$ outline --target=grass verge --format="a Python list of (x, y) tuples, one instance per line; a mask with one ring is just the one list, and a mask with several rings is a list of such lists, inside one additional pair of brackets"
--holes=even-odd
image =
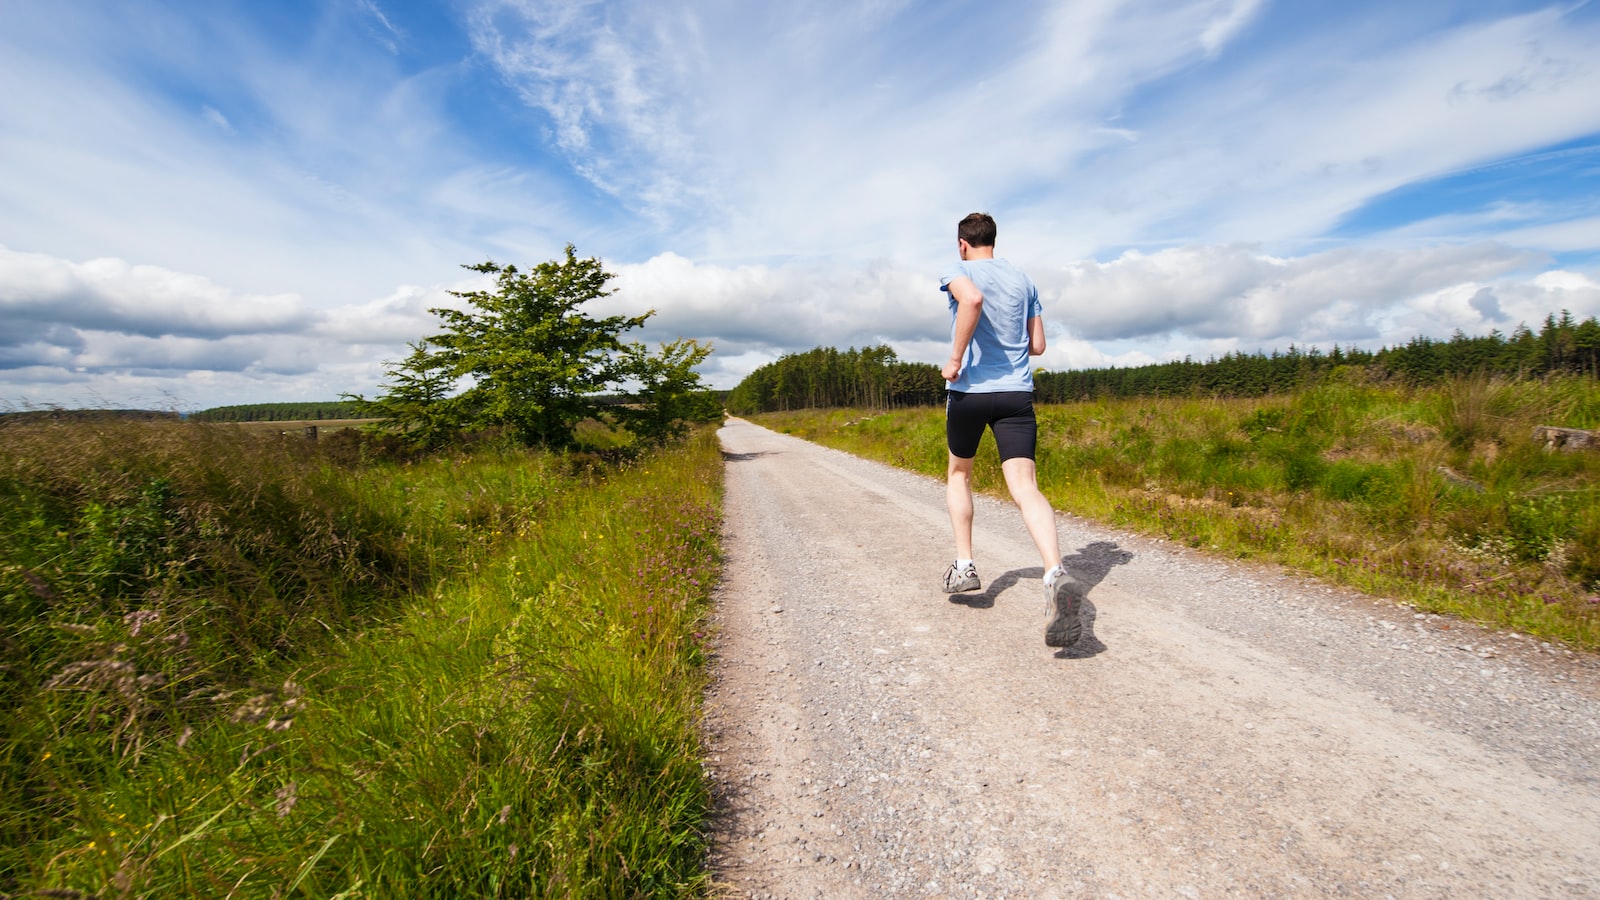
[[(1535, 425), (1593, 428), (1600, 424), (1600, 386), (1591, 379), (1514, 382), (1468, 379), (1426, 391), (1338, 380), (1294, 395), (1257, 400), (1143, 399), (1040, 406), (1040, 485), (1057, 509), (1237, 558), (1277, 563), (1415, 606), (1586, 648), (1600, 650), (1600, 454), (1548, 452), (1530, 436)], [(942, 409), (881, 412), (826, 410), (762, 414), (756, 422), (831, 446), (942, 479), (946, 466)], [(979, 490), (1003, 495), (1003, 481), (987, 434), (973, 482)]]
[[(26, 606), (41, 632), (25, 667), (8, 667), (0, 890), (73, 897), (395, 897), (692, 896), (704, 893), (702, 824), (708, 804), (694, 725), (702, 684), (701, 625), (716, 572), (722, 462), (710, 429), (683, 445), (617, 467), (559, 455), (480, 452), (467, 457), (337, 470), (297, 456), (300, 442), (278, 452), (239, 432), (189, 428), (147, 438), (168, 447), (168, 462), (127, 470), (120, 501), (96, 486), (118, 467), (109, 462), (49, 497), (30, 460), (62, 441), (93, 443), (83, 432), (48, 434), (33, 454), (11, 453), (6, 488), (34, 500), (34, 515), (13, 517), (12, 535), (35, 550), (7, 550), (6, 603)], [(306, 497), (332, 495), (328, 547), (364, 542), (389, 554), (382, 586), (359, 582), (381, 566), (351, 566), (355, 586), (272, 580), (277, 568), (315, 570), (308, 561), (258, 561), (273, 592), (228, 593), (232, 570), (184, 581), (153, 560), (202, 536), (237, 550), (251, 527), (200, 526), (206, 479), (175, 474), (210, 457), (233, 475), (226, 497), (289, 496), (279, 511), (285, 520), (324, 521)], [(120, 582), (74, 580), (96, 536), (122, 554)], [(170, 488), (148, 506), (153, 545), (133, 542), (144, 487), (165, 477)], [(315, 557), (317, 527), (280, 543)], [(312, 604), (318, 586), (341, 604)], [(85, 454), (57, 448), (56, 465)], [(281, 598), (270, 617), (257, 610), (269, 598)]]

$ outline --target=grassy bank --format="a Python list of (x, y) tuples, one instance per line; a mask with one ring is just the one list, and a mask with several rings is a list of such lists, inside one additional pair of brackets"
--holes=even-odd
[[(1591, 649), (1600, 648), (1600, 454), (1548, 452), (1530, 437), (1535, 425), (1600, 428), (1600, 384), (1586, 379), (1516, 382), (1469, 379), (1425, 391), (1339, 380), (1289, 396), (1252, 400), (1124, 400), (1039, 407), (1041, 487), (1058, 509), (1238, 558), (1278, 563), (1425, 609), (1459, 616)], [(945, 470), (942, 408), (877, 413), (841, 410), (762, 414), (757, 422), (819, 442), (940, 478)], [(1003, 495), (1003, 484), (988, 436), (974, 475), (978, 488)]]
[(704, 891), (700, 826), (707, 804), (693, 723), (701, 685), (699, 627), (715, 574), (721, 462), (712, 434), (620, 467), (593, 458), (485, 451), (412, 463), (332, 465), (305, 441), (270, 441), (235, 430), (185, 423), (110, 423), (11, 430), (0, 444), (5, 540), (0, 576), (6, 631), (4, 758), (0, 762), (0, 892), (59, 896), (376, 897), (693, 895)]

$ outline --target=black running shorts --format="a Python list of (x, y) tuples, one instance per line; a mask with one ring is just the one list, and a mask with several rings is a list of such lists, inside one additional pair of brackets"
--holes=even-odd
[(993, 430), (1001, 462), (1013, 458), (1035, 459), (1037, 427), (1033, 404), (1033, 394), (1029, 391), (989, 393), (968, 393), (947, 391), (947, 448), (956, 458), (969, 459), (976, 455), (985, 427)]

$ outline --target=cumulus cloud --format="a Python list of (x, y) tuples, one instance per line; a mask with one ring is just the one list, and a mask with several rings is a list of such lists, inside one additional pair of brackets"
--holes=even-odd
[(0, 366), (12, 401), (64, 402), (68, 397), (84, 402), (122, 391), (192, 397), (200, 404), (236, 402), (225, 396), (196, 396), (191, 392), (220, 384), (251, 385), (247, 397), (271, 400), (273, 387), (318, 385), (320, 391), (308, 399), (331, 399), (344, 392), (370, 392), (383, 376), (384, 361), (402, 357), (405, 345), (436, 330), (439, 322), (428, 309), (460, 304), (448, 291), (478, 286), (479, 276), (452, 285), (424, 288), (404, 285), (382, 299), (324, 310), (309, 309), (295, 297), (240, 293), (196, 275), (109, 258), (79, 262), (0, 248)]
[[(1561, 269), (1535, 272), (1545, 258), (1496, 244), (1387, 250), (1345, 248), (1300, 256), (1273, 256), (1252, 245), (1188, 246), (1056, 266), (1020, 260), (1040, 285), (1051, 348), (1038, 364), (1054, 369), (1136, 365), (1165, 359), (1300, 346), (1377, 346), (1401, 343), (1420, 333), (1444, 339), (1457, 329), (1473, 335), (1538, 323), (1550, 313), (1568, 310), (1578, 317), (1600, 316), (1600, 287), (1592, 273)], [(9, 402), (78, 400), (188, 407), (284, 398), (331, 399), (343, 393), (373, 393), (384, 378), (385, 362), (403, 358), (406, 345), (438, 330), (431, 308), (461, 306), (453, 293), (492, 286), (479, 274), (450, 285), (398, 287), (382, 298), (310, 311), (285, 298), (242, 294), (196, 276), (111, 259), (79, 263), (0, 249), (0, 306), (8, 326), (0, 348)], [(816, 347), (892, 346), (902, 359), (936, 363), (947, 353), (948, 310), (937, 284), (938, 270), (881, 260), (844, 264), (722, 265), (664, 253), (642, 263), (614, 266), (613, 294), (586, 307), (592, 315), (656, 313), (631, 339), (654, 343), (692, 336), (717, 348), (701, 372), (714, 387), (730, 388), (759, 365)]]
[(1408, 249), (1345, 248), (1293, 258), (1274, 257), (1246, 245), (1175, 248), (1148, 255), (1130, 251), (1109, 262), (1086, 261), (1038, 274), (1046, 306), (1060, 309), (1066, 332), (1083, 339), (1113, 344), (1147, 338), (1183, 338), (1192, 347), (1207, 341), (1228, 349), (1265, 349), (1311, 345), (1376, 346), (1403, 342), (1416, 335), (1446, 337), (1458, 329), (1473, 335), (1537, 322), (1563, 308), (1581, 317), (1600, 315), (1600, 294), (1587, 274), (1557, 270), (1532, 275), (1548, 258), (1496, 244)]
[(487, 278), (472, 278), (450, 286), (423, 287), (408, 285), (399, 287), (388, 296), (371, 301), (326, 310), (306, 332), (318, 338), (348, 346), (357, 345), (399, 346), (419, 340), (439, 330), (440, 319), (429, 311), (438, 308), (462, 308), (465, 304), (450, 292), (493, 288)]
[(313, 318), (296, 296), (238, 296), (205, 278), (149, 265), (132, 265), (120, 259), (105, 258), (75, 263), (35, 253), (18, 253), (0, 245), (0, 315), (19, 328), (10, 332), (10, 342), (28, 334), (31, 326), (47, 326), (52, 329), (111, 331), (146, 336), (217, 337), (242, 333), (285, 333), (303, 330)]
[(615, 294), (600, 307), (635, 312), (653, 308), (658, 314), (648, 322), (644, 334), (651, 339), (668, 340), (682, 336), (701, 336), (733, 346), (804, 349), (816, 346), (862, 345), (924, 334), (940, 320), (944, 304), (930, 276), (887, 261), (826, 267), (808, 262), (776, 266), (753, 265), (731, 267), (698, 263), (667, 252), (644, 263), (619, 267)]
[[(1600, 314), (1600, 292), (1589, 275), (1559, 269), (1536, 273), (1548, 258), (1502, 245), (1484, 244), (1403, 249), (1343, 248), (1295, 257), (1273, 256), (1251, 245), (1188, 246), (1149, 253), (1129, 251), (1109, 262), (1088, 260), (1056, 267), (1019, 260), (1039, 283), (1051, 347), (1039, 363), (1050, 369), (1134, 365), (1165, 359), (1303, 346), (1376, 348), (1405, 342), (1418, 334), (1445, 338), (1457, 329), (1473, 335), (1537, 323), (1550, 313), (1566, 309), (1581, 318)], [(904, 359), (937, 362), (947, 353), (948, 314), (935, 269), (920, 270), (885, 262), (826, 268), (800, 263), (778, 266), (717, 266), (665, 253), (642, 264), (622, 267), (605, 310), (634, 313), (656, 309), (644, 335), (653, 341), (691, 335), (711, 340), (719, 349), (708, 370), (723, 386), (780, 355), (822, 346), (847, 347), (887, 343)]]
[(1131, 250), (1109, 263), (1089, 261), (1039, 273), (1042, 293), (1069, 311), (1071, 332), (1091, 340), (1119, 340), (1174, 332), (1201, 338), (1235, 336), (1246, 341), (1264, 341), (1292, 335), (1301, 341), (1370, 341), (1380, 335), (1373, 322), (1396, 305), (1461, 284), (1481, 284), (1546, 260), (1496, 244), (1404, 250), (1346, 248), (1294, 258), (1275, 258), (1248, 244), (1170, 248), (1150, 255)]

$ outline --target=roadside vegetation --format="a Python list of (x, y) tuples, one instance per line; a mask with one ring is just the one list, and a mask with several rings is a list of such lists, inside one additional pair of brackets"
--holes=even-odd
[[(703, 681), (703, 618), (716, 574), (722, 463), (712, 428), (721, 407), (692, 370), (710, 348), (677, 340), (652, 353), (617, 336), (646, 317), (593, 319), (580, 311), (611, 275), (568, 249), (565, 258), (529, 270), (483, 263), (498, 289), (461, 294), (469, 310), (437, 310), (445, 330), (416, 343), (377, 400), (351, 398), (335, 411), (380, 419), (364, 430), (342, 429), (314, 441), (277, 423), (222, 424), (155, 416), (50, 410), (0, 418), (0, 896), (326, 898), (702, 896), (707, 892), (703, 823), (709, 806), (695, 726)], [(250, 419), (260, 410), (241, 408), (215, 418)]]
[(5, 637), (0, 754), (0, 894), (66, 897), (482, 897), (691, 895), (704, 891), (702, 825), (708, 804), (694, 726), (701, 685), (703, 615), (715, 579), (721, 460), (710, 428), (670, 447), (633, 453), (529, 450), (492, 444), (397, 463), (373, 450), (329, 455), (331, 445), (192, 422), (73, 419), (0, 425), (0, 605)]
[[(1057, 509), (1233, 557), (1284, 565), (1416, 606), (1587, 648), (1600, 650), (1600, 452), (1552, 452), (1533, 438), (1534, 426), (1600, 428), (1600, 381), (1584, 376), (1553, 376), (1538, 381), (1466, 376), (1419, 388), (1371, 378), (1366, 370), (1343, 367), (1317, 384), (1286, 393), (1245, 399), (1126, 398), (1040, 405), (1040, 484)], [(752, 417), (762, 425), (942, 479), (947, 465), (941, 408), (880, 411), (841, 409), (765, 413)], [(974, 475), (977, 488), (1003, 494), (1003, 484), (988, 436)]]

